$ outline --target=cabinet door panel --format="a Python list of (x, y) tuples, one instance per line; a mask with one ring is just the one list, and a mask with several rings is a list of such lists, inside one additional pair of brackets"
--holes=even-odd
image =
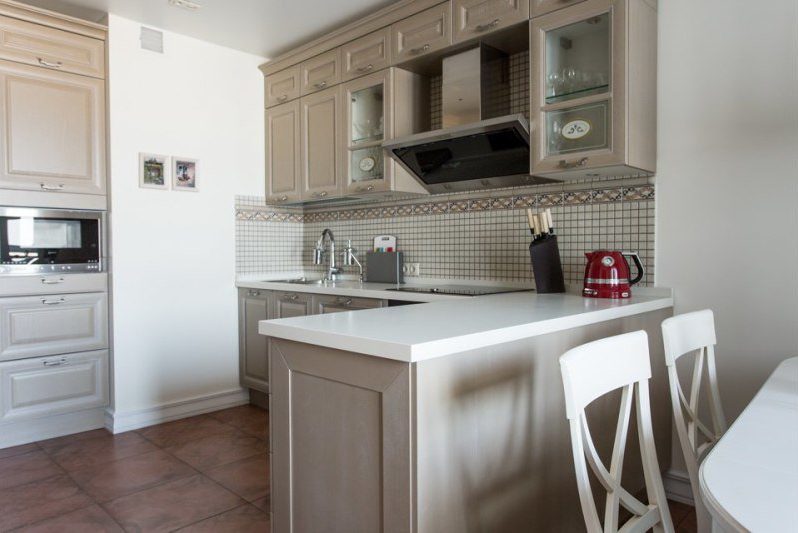
[(5, 360), (107, 348), (107, 298), (105, 293), (89, 293), (5, 298), (0, 299), (0, 360)]
[(447, 2), (421, 12), (396, 23), (391, 26), (392, 40), (392, 63), (400, 63), (447, 47), (452, 43), (451, 28), (451, 4)]
[(453, 0), (453, 13), (454, 23), (453, 38), (454, 42), (460, 42), (481, 36), (497, 30), (529, 19), (529, 4), (527, 0)]
[(278, 292), (274, 294), (273, 311), (271, 318), (276, 319), (287, 318), (312, 315), (312, 297), (308, 294), (292, 293)]
[(300, 91), (301, 95), (305, 95), (331, 87), (337, 84), (341, 81), (341, 72), (340, 49), (335, 49), (317, 56), (302, 63), (300, 67), (301, 75), (301, 87)]
[(242, 295), (240, 299), (240, 325), (242, 329), (240, 339), (241, 344), (240, 365), (240, 381), (242, 385), (264, 392), (269, 392), (269, 367), (268, 338), (258, 333), (258, 322), (269, 318), (269, 300), (267, 291), (242, 290)]
[(0, 188), (35, 190), (51, 190), (76, 193), (105, 194), (105, 97), (103, 80), (0, 61), (0, 140)]
[(108, 351), (97, 351), (0, 363), (0, 422), (7, 422), (107, 406), (109, 397)]
[(297, 65), (266, 77), (265, 80), (265, 104), (267, 108), (288, 102), (300, 96), (300, 67)]
[(378, 71), (390, 65), (390, 28), (384, 28), (342, 46), (343, 80), (346, 81), (369, 73)]
[(340, 91), (337, 87), (301, 98), (301, 165), (303, 190), (302, 199), (320, 199), (336, 196), (340, 191), (340, 174), (338, 133), (340, 112)]
[(300, 104), (298, 100), (266, 110), (266, 168), (267, 200), (273, 203), (279, 203), (297, 200), (300, 194)]

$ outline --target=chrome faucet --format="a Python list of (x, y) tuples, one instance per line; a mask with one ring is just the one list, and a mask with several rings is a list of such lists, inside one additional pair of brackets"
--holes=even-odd
[(324, 278), (324, 282), (335, 281), (337, 275), (341, 273), (341, 268), (336, 267), (335, 239), (333, 233), (330, 229), (326, 228), (318, 240), (314, 250), (313, 261), (314, 265), (323, 265), (324, 247), (324, 242), (326, 237), (329, 237), (328, 266), (326, 277)]

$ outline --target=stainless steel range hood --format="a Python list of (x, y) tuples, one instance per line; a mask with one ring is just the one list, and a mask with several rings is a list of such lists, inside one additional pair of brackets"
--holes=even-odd
[(510, 93), (507, 55), (484, 44), (474, 48), (443, 60), (442, 85), (442, 129), (411, 135), (387, 141), (382, 145), (388, 155), (414, 176), (432, 193), (442, 193), (533, 184), (552, 181), (529, 176), (529, 123), (522, 114), (510, 114)]

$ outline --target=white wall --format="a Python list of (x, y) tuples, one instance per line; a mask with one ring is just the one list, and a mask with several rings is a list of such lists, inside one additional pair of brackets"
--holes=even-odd
[[(237, 314), (235, 287), (234, 194), (263, 194), (263, 130), (261, 58), (175, 34), (164, 33), (164, 55), (139, 49), (139, 23), (112, 15), (109, 20), (111, 225), (113, 268), (115, 417), (171, 403), (238, 389)], [(151, 152), (199, 159), (198, 193), (139, 189), (137, 176), (138, 152)]]
[[(711, 307), (716, 315), (721, 396), (729, 419), (736, 418), (780, 360), (798, 355), (798, 61), (798, 3), (794, 0), (768, 0), (762, 3), (742, 0), (666, 0), (659, 3), (658, 165), (657, 182), (657, 284), (676, 290), (676, 313)], [(674, 447), (674, 467), (680, 466), (679, 447)]]

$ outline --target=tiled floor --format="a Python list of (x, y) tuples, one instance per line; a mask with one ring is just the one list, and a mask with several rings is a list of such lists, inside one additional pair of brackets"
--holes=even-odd
[(268, 413), (254, 406), (242, 406), (116, 435), (98, 430), (22, 446), (0, 450), (0, 531), (61, 532), (79, 533), (132, 531), (241, 532), (270, 530), (270, 509), (268, 435)]
[[(12, 531), (68, 533), (177, 531), (188, 532), (268, 532), (270, 528), (270, 505), (268, 435), (268, 413), (254, 406), (242, 406), (117, 435), (98, 430), (22, 446), (0, 450), (0, 532)], [(697, 528), (693, 507), (670, 501), (671, 513), (677, 533), (694, 533)]]

